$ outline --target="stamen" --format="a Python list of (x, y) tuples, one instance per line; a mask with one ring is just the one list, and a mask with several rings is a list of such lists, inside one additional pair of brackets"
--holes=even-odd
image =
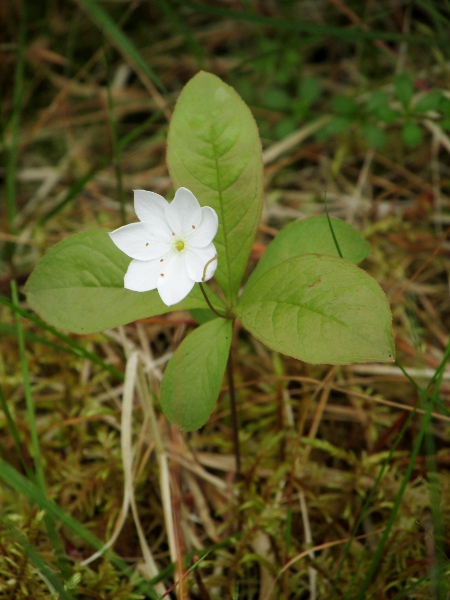
[(149, 242), (148, 241), (145, 245), (146, 247), (149, 246)]
[(164, 274), (162, 273), (159, 275), (162, 277), (164, 277)]
[(197, 228), (193, 225), (192, 224), (192, 229), (196, 229)]
[(164, 260), (165, 259), (160, 259), (160, 262), (163, 262)]

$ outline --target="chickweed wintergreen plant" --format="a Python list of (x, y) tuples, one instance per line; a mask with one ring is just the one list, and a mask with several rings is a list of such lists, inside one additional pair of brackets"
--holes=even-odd
[[(40, 262), (27, 283), (28, 299), (32, 307), (53, 325), (80, 333), (94, 332), (172, 310), (202, 309), (202, 324), (186, 336), (167, 365), (161, 389), (161, 403), (167, 418), (185, 430), (199, 429), (208, 419), (218, 396), (229, 357), (234, 322), (237, 317), (248, 332), (274, 350), (311, 363), (347, 364), (356, 362), (393, 361), (394, 349), (389, 304), (380, 286), (356, 264), (369, 254), (369, 245), (356, 230), (341, 220), (315, 217), (291, 223), (277, 235), (244, 285), (243, 279), (262, 208), (263, 175), (259, 134), (250, 111), (233, 89), (211, 74), (200, 72), (185, 87), (178, 100), (169, 128), (167, 159), (173, 186), (177, 191), (171, 203), (157, 194), (140, 190), (135, 192), (135, 210), (140, 222), (122, 227), (111, 233), (96, 231), (77, 234), (56, 245)], [(207, 291), (201, 286), (215, 275), (215, 283)], [(232, 400), (232, 372), (229, 366), (228, 379)]]

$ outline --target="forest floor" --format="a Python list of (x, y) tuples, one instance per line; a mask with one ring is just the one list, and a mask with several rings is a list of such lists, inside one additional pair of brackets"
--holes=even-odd
[[(304, 0), (288, 2), (205, 1), (113, 2), (46, 0), (40, 3), (12, 2), (2, 4), (0, 50), (1, 114), (0, 353), (0, 599), (131, 599), (135, 598), (264, 599), (448, 598), (450, 591), (450, 470), (449, 263), (450, 249), (450, 61), (448, 42), (450, 10), (447, 2)], [(226, 380), (210, 421), (198, 432), (184, 433), (168, 423), (159, 406), (159, 386), (165, 366), (185, 334), (197, 325), (187, 311), (147, 318), (116, 329), (83, 336), (53, 329), (31, 311), (22, 289), (33, 268), (51, 247), (71, 234), (96, 229), (112, 230), (134, 220), (132, 189), (152, 190), (170, 199), (174, 193), (165, 161), (168, 124), (182, 87), (201, 69), (216, 74), (237, 91), (255, 116), (262, 142), (265, 184), (263, 215), (251, 254), (247, 276), (279, 230), (293, 220), (325, 213), (324, 196), (330, 214), (355, 226), (372, 245), (371, 255), (360, 265), (382, 286), (392, 309), (397, 362), (384, 364), (310, 365), (271, 351), (238, 327), (233, 343), (243, 477), (236, 479), (232, 421)], [(129, 355), (135, 349), (153, 399), (153, 421), (148, 415), (138, 393), (127, 391)], [(124, 422), (122, 410), (126, 401), (134, 403), (130, 421)]]

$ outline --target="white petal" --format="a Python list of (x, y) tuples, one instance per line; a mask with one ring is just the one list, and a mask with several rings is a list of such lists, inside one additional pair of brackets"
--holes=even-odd
[(123, 252), (132, 258), (140, 260), (149, 260), (163, 257), (170, 249), (170, 244), (171, 240), (169, 234), (162, 235), (158, 238), (153, 234), (152, 229), (147, 223), (140, 222), (124, 226), (108, 234), (116, 246)]
[(216, 211), (210, 207), (202, 207), (202, 221), (198, 227), (186, 236), (186, 240), (188, 240), (189, 244), (197, 248), (202, 248), (211, 243), (217, 233), (218, 227), (218, 217)]
[(204, 248), (197, 248), (189, 246), (185, 252), (187, 273), (191, 279), (197, 282), (202, 282), (211, 279), (215, 272), (217, 267), (217, 255), (215, 246), (212, 243)]
[(156, 289), (158, 278), (161, 272), (161, 264), (159, 260), (146, 261), (132, 260), (124, 277), (124, 287), (132, 291), (143, 292)]
[(202, 218), (202, 213), (201, 208), (196, 198), (188, 189), (182, 187), (177, 190), (174, 198), (165, 210), (165, 215), (168, 222), (171, 227), (173, 232), (180, 236), (184, 236), (196, 229), (200, 225)]
[(185, 253), (182, 254), (178, 253), (173, 255), (166, 266), (163, 276), (160, 276), (157, 283), (157, 288), (162, 300), (166, 305), (170, 306), (179, 302), (188, 295), (195, 283), (188, 275), (185, 262)]
[(165, 198), (158, 194), (153, 192), (142, 190), (134, 190), (134, 204), (135, 212), (140, 221), (146, 221), (151, 222), (154, 218), (156, 216), (163, 219), (165, 214), (164, 212), (169, 203)]

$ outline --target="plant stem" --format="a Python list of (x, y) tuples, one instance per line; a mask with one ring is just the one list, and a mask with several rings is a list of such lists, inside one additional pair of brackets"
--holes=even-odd
[(237, 408), (233, 369), (232, 350), (230, 349), (227, 366), (227, 374), (231, 409), (234, 445), (236, 468), (236, 479), (240, 480), (242, 476), (241, 469), (240, 449), (239, 438), (239, 428)]
[(203, 285), (200, 281), (199, 286), (207, 304), (211, 311), (215, 313), (218, 317), (228, 319), (229, 317), (225, 315), (220, 313), (214, 308), (207, 295)]

